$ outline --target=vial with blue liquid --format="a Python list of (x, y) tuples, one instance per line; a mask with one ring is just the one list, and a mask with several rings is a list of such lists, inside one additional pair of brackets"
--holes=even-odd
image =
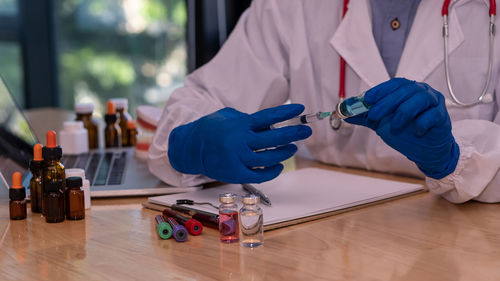
[(349, 98), (345, 100), (337, 105), (336, 115), (340, 118), (343, 119), (355, 116), (363, 113), (369, 111), (371, 105), (365, 103), (364, 98), (365, 92), (363, 92), (363, 93), (357, 96)]

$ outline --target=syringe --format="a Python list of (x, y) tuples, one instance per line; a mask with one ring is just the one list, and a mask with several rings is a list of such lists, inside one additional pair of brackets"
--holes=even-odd
[(310, 114), (306, 114), (298, 116), (282, 122), (276, 123), (270, 126), (272, 128), (270, 129), (275, 129), (287, 126), (291, 126), (305, 124), (317, 121), (322, 120), (332, 114), (332, 112), (323, 112), (319, 112)]
[(368, 111), (370, 109), (371, 105), (365, 103), (364, 100), (365, 91), (361, 94), (347, 99), (337, 104), (335, 111), (329, 112), (320, 112), (309, 114), (301, 115), (297, 117), (281, 122), (271, 125), (271, 129), (281, 128), (282, 127), (289, 126), (306, 124), (317, 121), (322, 120), (331, 115), (331, 120), (338, 120), (335, 126), (331, 123), (333, 129), (337, 130), (340, 126), (340, 120), (358, 115)]

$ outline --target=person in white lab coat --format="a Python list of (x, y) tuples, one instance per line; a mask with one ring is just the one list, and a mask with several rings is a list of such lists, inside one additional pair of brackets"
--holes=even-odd
[[(295, 148), (290, 142), (306, 138), (303, 142), (312, 156), (322, 162), (341, 166), (354, 167), (383, 172), (424, 177), (430, 190), (456, 203), (474, 200), (485, 202), (500, 202), (500, 117), (498, 113), (500, 102), (495, 96), (499, 89), (500, 48), (494, 48), (493, 73), (486, 103), (464, 108), (451, 104), (446, 108), (440, 97), (450, 100), (445, 78), (442, 30), (441, 1), (421, 0), (396, 69), (392, 76), (418, 81), (418, 83), (400, 79), (401, 83), (413, 83), (423, 89), (422, 93), (436, 100), (435, 108), (439, 108), (439, 126), (447, 127), (439, 131), (448, 146), (446, 154), (446, 173), (435, 176), (426, 174), (427, 165), (414, 160), (413, 150), (398, 147), (404, 140), (398, 139), (396, 146), (390, 139), (398, 134), (389, 130), (380, 138), (380, 129), (367, 123), (367, 119), (352, 122), (366, 126), (349, 125), (338, 131), (333, 131), (327, 121), (311, 123), (312, 134), (300, 125), (281, 134), (275, 143), (263, 140), (268, 123), (298, 115), (302, 109), (296, 105), (276, 107), (287, 102), (304, 105), (306, 113), (332, 110), (338, 102), (340, 56), (344, 58), (347, 64), (345, 87), (346, 97), (354, 96), (389, 80), (390, 76), (373, 36), (370, 0), (351, 0), (346, 15), (342, 19), (342, 1), (318, 0), (254, 0), (251, 7), (242, 16), (234, 31), (213, 60), (187, 77), (184, 86), (174, 92), (165, 108), (149, 153), (149, 167), (151, 172), (169, 184), (190, 186), (216, 180), (237, 182), (239, 174), (231, 169), (244, 164), (251, 170), (256, 166), (269, 166), (263, 173), (246, 179), (255, 182), (271, 179), (280, 173), (280, 166), (273, 162), (265, 165), (260, 165), (260, 156), (251, 155), (240, 141), (242, 134), (226, 138), (225, 132), (243, 127), (251, 149), (265, 148), (278, 144), (285, 147), (279, 151), (259, 151), (272, 158), (279, 159), (293, 155)], [(456, 0), (449, 10), (449, 45), (451, 80), (459, 99), (468, 103), (476, 100), (485, 81), (488, 58), (488, 3), (483, 0)], [(419, 138), (415, 137), (411, 145), (431, 158), (435, 151), (418, 148)], [(372, 101), (384, 97), (387, 88), (378, 95), (372, 94)], [(231, 119), (239, 122), (226, 122), (222, 129), (217, 122)], [(177, 139), (169, 138), (177, 127)], [(175, 170), (169, 157), (176, 157)], [(422, 143), (430, 139), (424, 134)], [(208, 135), (209, 141), (199, 141)], [(175, 152), (169, 147), (176, 144)]]

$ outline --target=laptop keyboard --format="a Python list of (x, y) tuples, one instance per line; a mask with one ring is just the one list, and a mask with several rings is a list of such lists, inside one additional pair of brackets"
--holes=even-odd
[(95, 152), (97, 153), (85, 154), (76, 156), (68, 155), (63, 157), (61, 161), (66, 168), (79, 168), (84, 169), (87, 179), (89, 179), (91, 186), (118, 185), (122, 183), (126, 161), (126, 152), (120, 152), (116, 153), (108, 152)]

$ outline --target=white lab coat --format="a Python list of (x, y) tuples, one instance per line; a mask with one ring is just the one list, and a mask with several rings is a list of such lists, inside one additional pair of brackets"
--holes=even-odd
[[(171, 185), (197, 185), (211, 180), (203, 176), (182, 174), (172, 169), (168, 159), (168, 138), (172, 129), (227, 106), (249, 113), (288, 102), (305, 104), (307, 113), (332, 110), (338, 101), (339, 73), (339, 54), (347, 61), (346, 96), (353, 96), (389, 79), (388, 75), (372, 34), (369, 0), (352, 0), (345, 18), (341, 19), (342, 0), (254, 0), (250, 9), (244, 13), (232, 34), (215, 58), (186, 78), (185, 86), (175, 91), (166, 106), (149, 154), (149, 167), (151, 172)], [(440, 180), (426, 179), (429, 189), (453, 202), (464, 202), (471, 199), (487, 202), (500, 202), (500, 131), (499, 102), (496, 98), (494, 102), (469, 108), (449, 107), (454, 136), (460, 148), (460, 158), (455, 172)], [(304, 142), (313, 157), (325, 163), (391, 173), (424, 177), (415, 164), (386, 144), (372, 130), (359, 126), (352, 126), (339, 133), (332, 131), (327, 121), (311, 123), (313, 135)], [(456, 0), (450, 11), (450, 32), (449, 45), (451, 76), (455, 90), (462, 101), (471, 102), (479, 96), (485, 79), (488, 60), (488, 29), (487, 0)], [(396, 76), (425, 82), (449, 98), (444, 75), (441, 0), (422, 0), (417, 12), (400, 61)], [(498, 93), (499, 79), (500, 42), (496, 41), (492, 80), (488, 91), (493, 94)]]

